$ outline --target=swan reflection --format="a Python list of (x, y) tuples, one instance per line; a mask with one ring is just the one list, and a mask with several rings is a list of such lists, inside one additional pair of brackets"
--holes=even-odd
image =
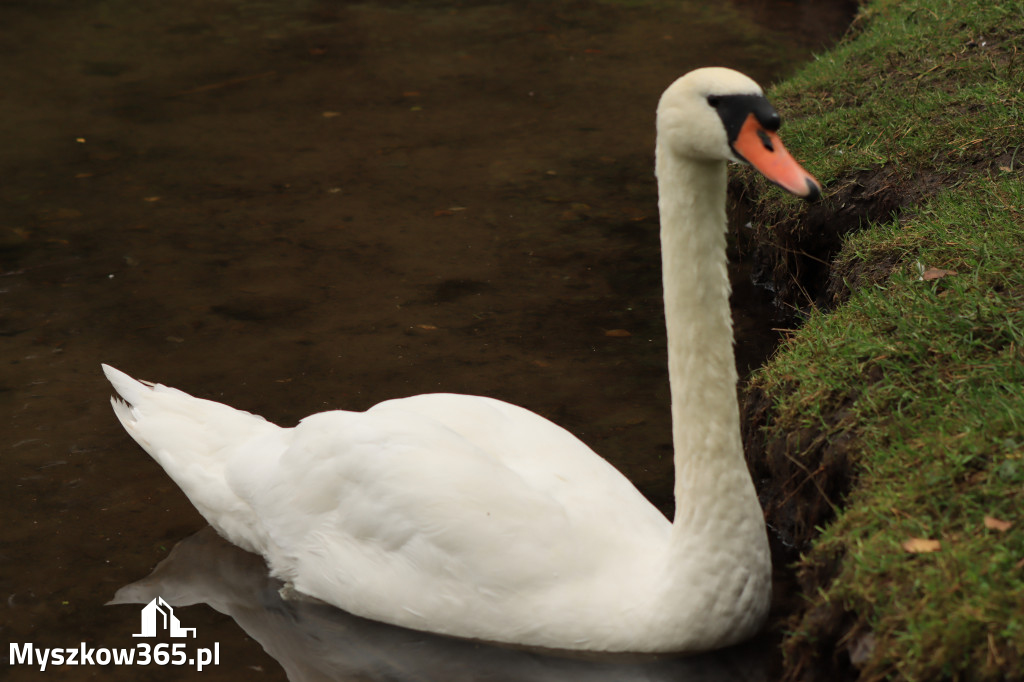
[(278, 594), (283, 584), (269, 577), (263, 559), (223, 541), (210, 526), (179, 543), (148, 577), (120, 588), (109, 604), (145, 604), (158, 595), (174, 607), (204, 603), (231, 618), (281, 664), (291, 682), (339, 680), (402, 680), (458, 682), (463, 680), (516, 681), (520, 680), (651, 681), (751, 682), (764, 679), (765, 648), (750, 644), (710, 654), (684, 658), (667, 657), (580, 659), (449, 638), (368, 621), (322, 603), (305, 599), (285, 600)]

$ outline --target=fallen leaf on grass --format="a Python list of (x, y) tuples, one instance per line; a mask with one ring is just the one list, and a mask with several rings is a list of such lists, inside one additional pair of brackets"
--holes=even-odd
[(922, 281), (931, 281), (943, 278), (944, 277), (958, 274), (956, 271), (937, 268), (927, 268), (920, 276)]
[(919, 538), (910, 538), (901, 544), (902, 548), (909, 553), (929, 553), (937, 551), (941, 549), (941, 544), (938, 540)]
[(855, 666), (861, 667), (870, 659), (873, 654), (877, 644), (877, 640), (873, 632), (868, 631), (847, 644), (851, 663)]
[(999, 531), (1000, 532), (1004, 532), (1008, 530), (1013, 526), (1012, 522), (1007, 521), (988, 516), (985, 516), (983, 521), (986, 528)]

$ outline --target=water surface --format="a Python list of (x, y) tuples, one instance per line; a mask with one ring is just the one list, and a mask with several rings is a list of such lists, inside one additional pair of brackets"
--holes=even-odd
[[(181, 541), (205, 525), (184, 496), (123, 432), (110, 411), (99, 362), (267, 416), (282, 425), (327, 408), (363, 409), (384, 399), (438, 390), (490, 395), (528, 407), (570, 429), (627, 474), (660, 509), (671, 512), (671, 454), (653, 167), (653, 111), (663, 88), (691, 68), (712, 63), (740, 68), (765, 84), (784, 76), (843, 31), (849, 8), (826, 2), (319, 2), (54, 0), (1, 6), (0, 115), (9, 134), (0, 153), (0, 349), (0, 405), (5, 416), (0, 483), (0, 583), (6, 603), (0, 621), (6, 640), (46, 646), (133, 646), (139, 607), (103, 605), (123, 586), (146, 576)], [(198, 628), (200, 647), (219, 641), (221, 664), (203, 677), (285, 679), (285, 668), (262, 650), (259, 637), (212, 608), (178, 608), (184, 626)], [(734, 273), (738, 350), (743, 370), (760, 363), (772, 346), (770, 299)], [(67, 667), (63, 677), (139, 677), (140, 669)], [(183, 676), (182, 669), (149, 667), (153, 680)], [(36, 679), (34, 670), (15, 665), (10, 679)], [(441, 648), (449, 667), (467, 654)], [(277, 614), (287, 607), (264, 600), (261, 607)]]

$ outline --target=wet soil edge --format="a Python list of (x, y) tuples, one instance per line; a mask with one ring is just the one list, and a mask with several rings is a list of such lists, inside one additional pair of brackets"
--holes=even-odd
[[(777, 398), (796, 389), (781, 383), (768, 387), (755, 378), (740, 388), (740, 408), (746, 459), (757, 486), (769, 529), (775, 567), (783, 593), (776, 596), (770, 628), (781, 636), (798, 625), (815, 629), (816, 644), (784, 642), (787, 664), (784, 680), (856, 680), (859, 675), (847, 649), (864, 627), (863, 621), (837, 604), (818, 604), (804, 597), (825, 588), (839, 572), (842, 556), (796, 569), (796, 562), (810, 549), (820, 530), (835, 517), (855, 483), (858, 430), (851, 408), (865, 387), (880, 378), (868, 375), (863, 385), (821, 398), (822, 421), (813, 425), (790, 423), (775, 410)], [(819, 203), (794, 209), (793, 202), (765, 199), (769, 185), (751, 173), (738, 173), (729, 190), (752, 226), (740, 238), (740, 247), (755, 264), (754, 275), (759, 284), (774, 291), (784, 327), (795, 328), (808, 308), (830, 311), (844, 302), (854, 289), (887, 279), (900, 259), (897, 253), (876, 253), (870, 260), (840, 258), (844, 237), (873, 223), (900, 218), (956, 179), (929, 172), (906, 175), (887, 165), (839, 180)]]

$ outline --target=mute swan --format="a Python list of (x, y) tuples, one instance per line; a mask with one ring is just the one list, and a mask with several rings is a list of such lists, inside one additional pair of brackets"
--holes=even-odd
[(693, 71), (669, 86), (658, 105), (656, 150), (673, 425), (676, 513), (671, 524), (612, 466), (562, 428), (525, 409), (489, 398), (447, 394), (422, 395), (383, 402), (362, 413), (334, 411), (307, 416), (295, 428), (279, 428), (260, 417), (163, 386), (141, 383), (106, 365), (103, 370), (121, 399), (112, 398), (115, 413), (130, 435), (161, 465), (215, 529), (234, 544), (264, 556), (273, 574), (299, 593), (312, 596), (366, 618), (459, 637), (558, 649), (642, 652), (701, 651), (730, 645), (753, 635), (763, 624), (769, 607), (771, 566), (763, 515), (742, 455), (725, 249), (727, 161), (749, 162), (784, 189), (809, 199), (818, 197), (820, 186), (786, 151), (775, 133), (781, 121), (754, 81), (735, 71), (716, 67)]

